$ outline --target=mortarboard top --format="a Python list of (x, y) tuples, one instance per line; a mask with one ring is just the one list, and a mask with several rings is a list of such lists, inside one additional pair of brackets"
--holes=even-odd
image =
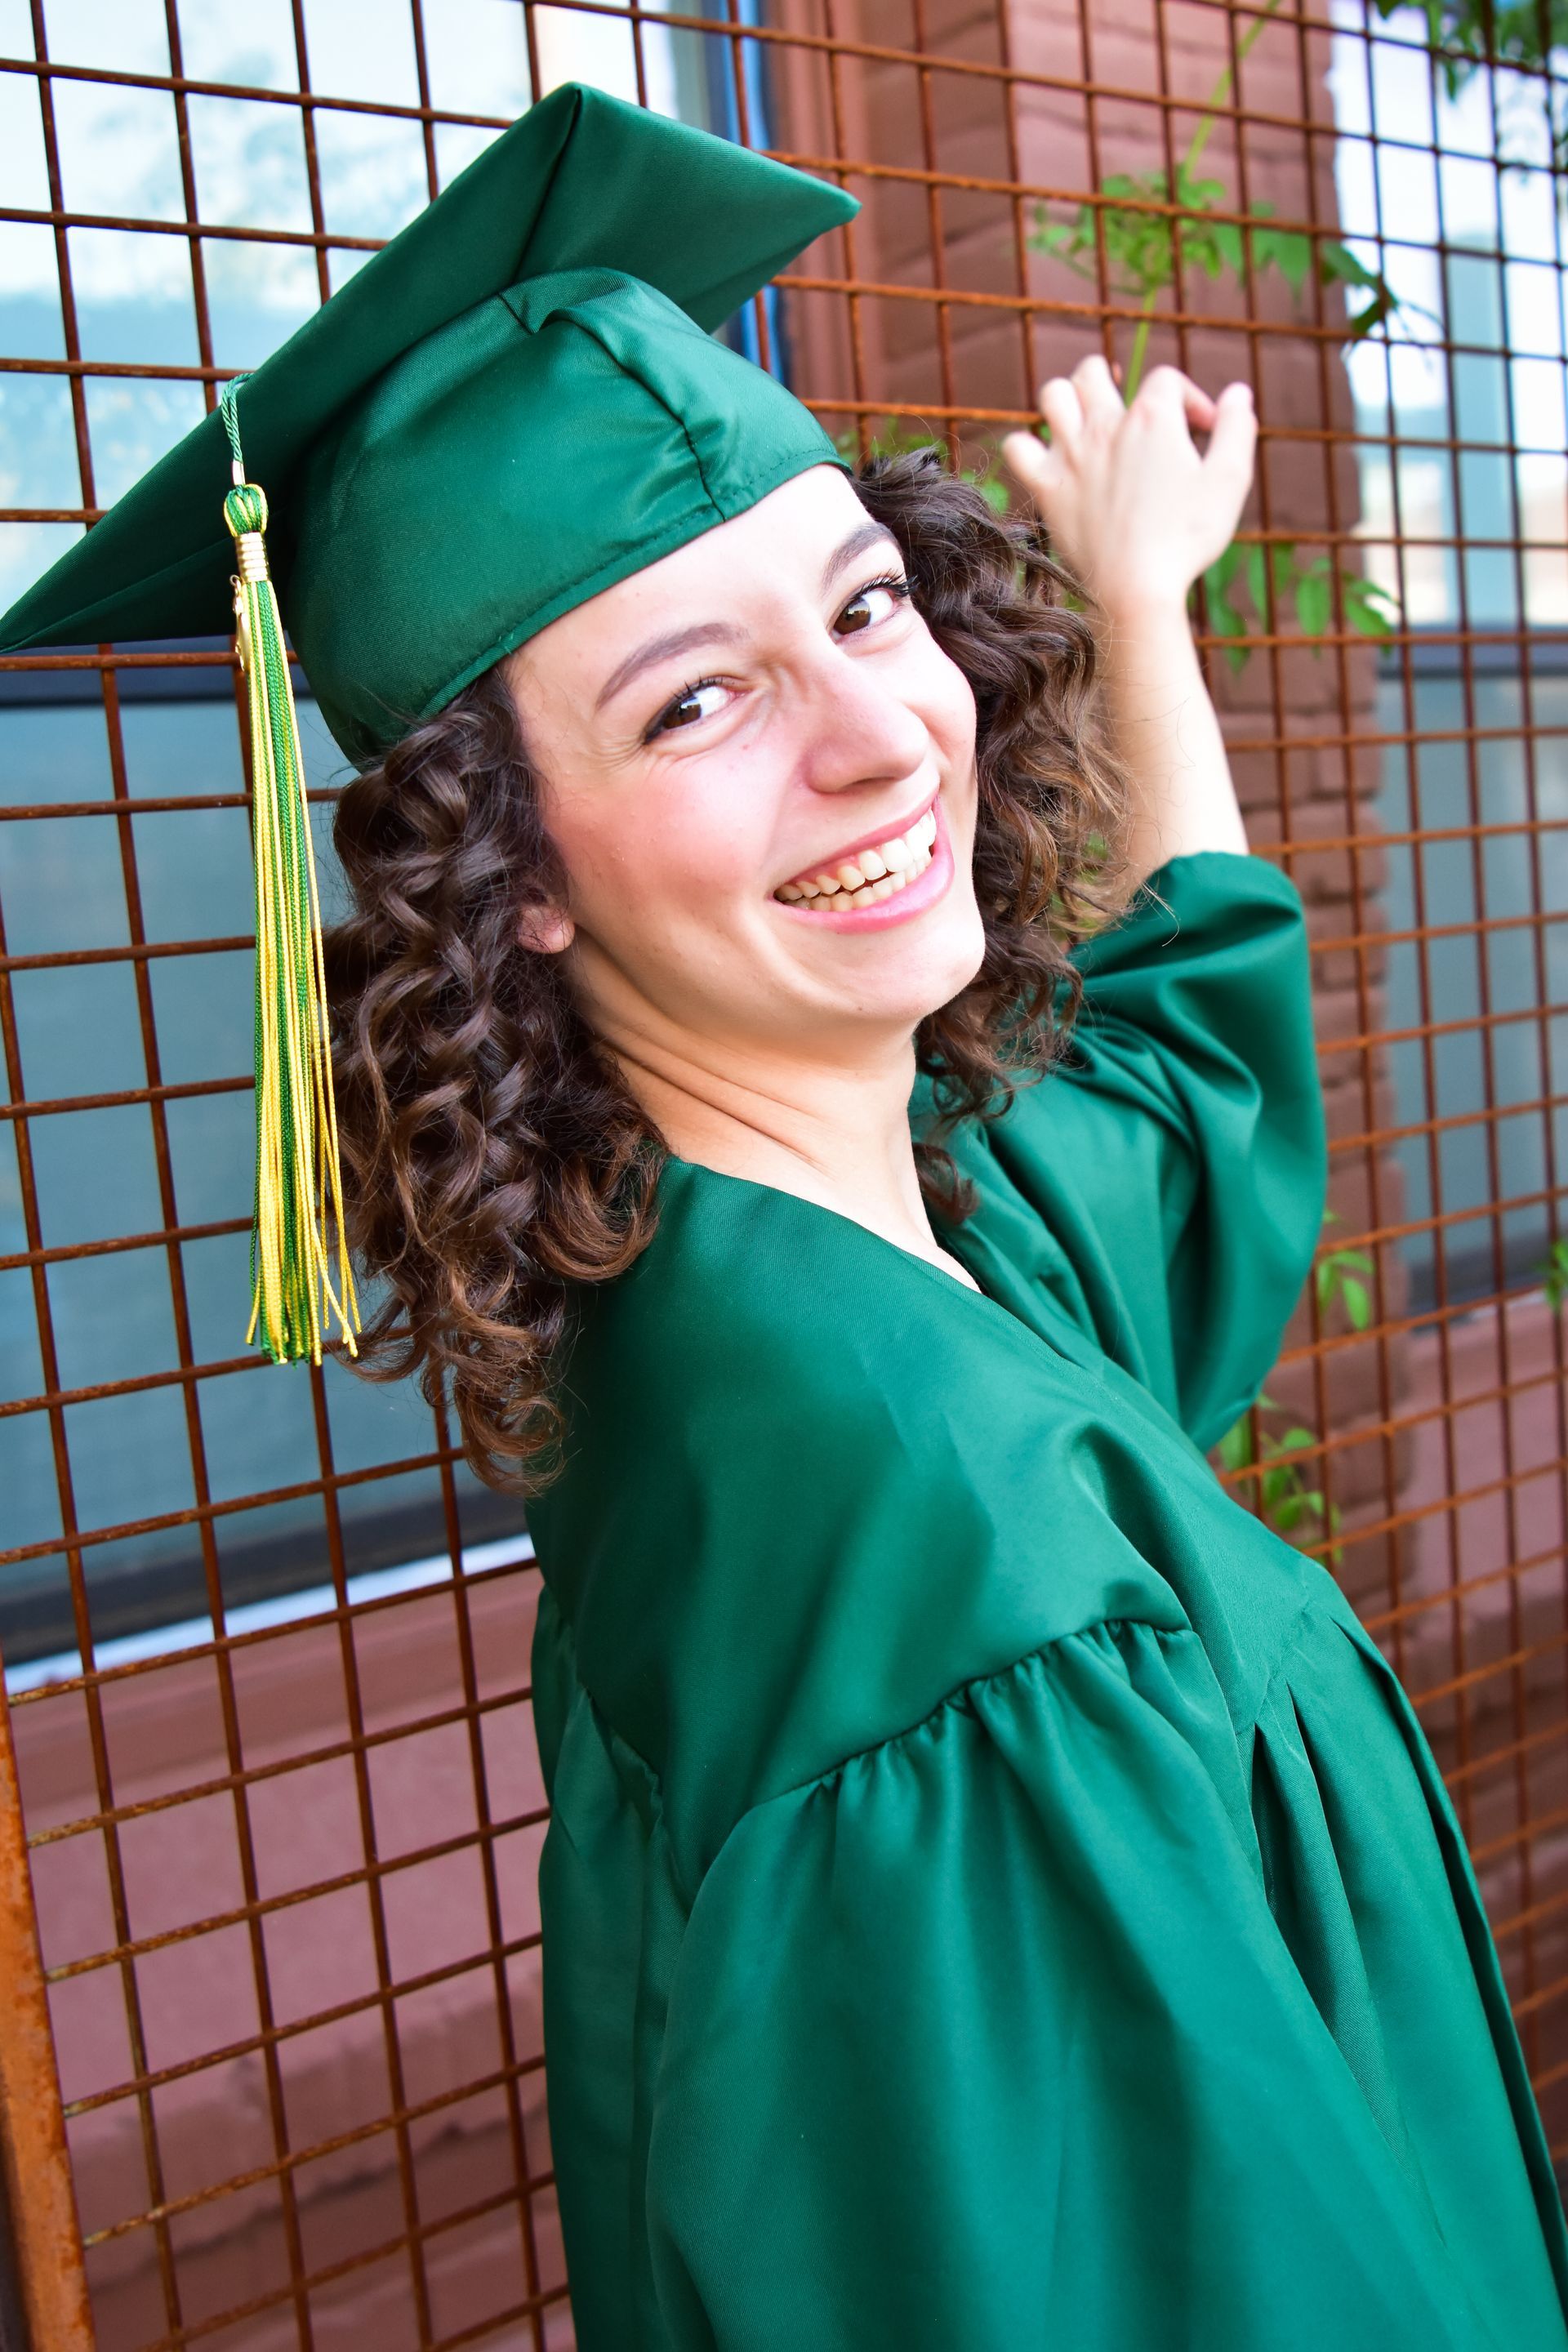
[[(856, 201), (829, 184), (578, 84), (539, 101), (241, 385), (236, 405), (247, 474), (268, 492), (272, 572), (293, 645), (331, 730), (352, 759), (371, 758), (552, 618), (751, 505), (810, 465), (841, 462), (821, 427), (782, 385), (710, 334), (816, 236), (854, 216)], [(215, 412), (170, 452), (0, 620), (0, 650), (216, 634), (229, 625), (235, 550), (223, 506), (231, 467), (223, 419)]]

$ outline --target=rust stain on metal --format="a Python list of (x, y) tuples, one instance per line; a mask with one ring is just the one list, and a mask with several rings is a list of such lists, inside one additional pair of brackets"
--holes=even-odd
[(91, 2352), (95, 2342), (47, 1998), (40, 1950), (8, 1706), (0, 1701), (0, 1986), (4, 1986), (4, 2031), (0, 2032), (0, 2152), (16, 2241), (18, 2271), (32, 2352)]

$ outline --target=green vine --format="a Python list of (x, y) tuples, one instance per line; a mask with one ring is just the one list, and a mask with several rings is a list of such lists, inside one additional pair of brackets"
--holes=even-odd
[[(1337, 1537), (1342, 1521), (1338, 1505), (1327, 1500), (1321, 1487), (1310, 1486), (1298, 1457), (1321, 1444), (1313, 1429), (1298, 1423), (1273, 1433), (1262, 1428), (1255, 1419), (1258, 1414), (1281, 1412), (1284, 1409), (1266, 1393), (1259, 1394), (1254, 1410), (1241, 1416), (1221, 1440), (1215, 1450), (1219, 1469), (1233, 1475), (1253, 1470), (1258, 1514), (1269, 1528), (1300, 1548), (1314, 1548), (1323, 1536)], [(1338, 1566), (1341, 1547), (1331, 1541), (1325, 1557)]]
[[(1384, 278), (1367, 268), (1344, 243), (1274, 226), (1270, 206), (1258, 203), (1241, 218), (1223, 180), (1200, 173), (1204, 154), (1233, 86), (1235, 67), (1225, 67), (1173, 173), (1111, 174), (1102, 181), (1098, 201), (1083, 204), (1068, 220), (1055, 220), (1037, 205), (1030, 242), (1097, 286), (1103, 271), (1110, 290), (1138, 304), (1131, 346), (1122, 374), (1122, 395), (1131, 404), (1141, 383), (1158, 305), (1183, 268), (1238, 281), (1275, 269), (1296, 296), (1314, 273), (1321, 284), (1346, 289), (1348, 344), (1387, 331), (1405, 309)], [(1234, 671), (1244, 667), (1250, 651), (1244, 642), (1259, 624), (1266, 631), (1291, 606), (1302, 637), (1321, 640), (1332, 626), (1337, 598), (1347, 628), (1369, 637), (1387, 636), (1398, 624), (1398, 607), (1387, 592), (1321, 552), (1305, 554), (1295, 542), (1246, 543), (1237, 541), (1206, 572), (1202, 582), (1209, 621)], [(1268, 0), (1237, 44), (1236, 65), (1246, 58), (1280, 2)]]
[[(1373, 1307), (1370, 1282), (1374, 1270), (1370, 1254), (1354, 1248), (1341, 1248), (1328, 1252), (1318, 1260), (1314, 1272), (1314, 1286), (1321, 1317), (1326, 1320), (1337, 1306), (1341, 1308), (1352, 1330), (1363, 1333), (1371, 1325)], [(1337, 1213), (1331, 1209), (1325, 1213), (1324, 1224), (1340, 1223)]]
[(1549, 1255), (1539, 1269), (1543, 1292), (1548, 1304), (1553, 1312), (1560, 1312), (1568, 1297), (1568, 1240), (1561, 1238), (1553, 1242)]
[[(1414, 0), (1426, 24), (1427, 44), (1450, 100), (1457, 99), (1477, 72), (1490, 64), (1518, 67), (1543, 76), (1542, 96), (1553, 161), (1559, 169), (1568, 167), (1568, 95), (1560, 80), (1549, 73), (1553, 53), (1568, 46), (1568, 0), (1518, 0), (1518, 5), (1493, 6), (1485, 0)], [(1412, 0), (1373, 0), (1379, 17), (1385, 22)], [(1500, 153), (1498, 160), (1507, 165), (1510, 159)]]
[[(1252, 1471), (1259, 1515), (1274, 1530), (1302, 1548), (1315, 1548), (1324, 1536), (1337, 1538), (1341, 1525), (1340, 1507), (1326, 1498), (1321, 1487), (1308, 1486), (1300, 1457), (1321, 1444), (1317, 1432), (1299, 1422), (1279, 1432), (1263, 1428), (1255, 1416), (1286, 1411), (1266, 1393), (1259, 1394), (1254, 1410), (1240, 1416), (1221, 1440), (1215, 1453), (1219, 1469), (1233, 1475)], [(1325, 1251), (1317, 1260), (1311, 1279), (1320, 1315), (1325, 1320), (1338, 1311), (1353, 1332), (1367, 1331), (1373, 1319), (1373, 1258), (1365, 1250), (1342, 1246)], [(1563, 1295), (1568, 1297), (1568, 1244), (1560, 1244)], [(1342, 1554), (1339, 1543), (1331, 1541), (1325, 1557), (1337, 1567)], [(1341, 1223), (1337, 1213), (1329, 1208), (1322, 1220), (1325, 1227)]]

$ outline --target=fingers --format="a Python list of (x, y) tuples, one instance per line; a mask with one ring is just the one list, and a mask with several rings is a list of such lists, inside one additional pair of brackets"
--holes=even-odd
[(1237, 382), (1226, 387), (1216, 403), (1209, 446), (1203, 461), (1204, 474), (1234, 496), (1238, 508), (1252, 480), (1258, 432), (1257, 419), (1250, 386)]
[(1075, 387), (1068, 379), (1051, 379), (1042, 387), (1038, 405), (1051, 443), (1066, 450), (1073, 450), (1081, 440), (1084, 427), (1083, 409)]
[(1026, 433), (1010, 435), (1003, 453), (1015, 478), (1038, 499), (1049, 498), (1079, 462), (1089, 460), (1096, 445), (1107, 448), (1131, 417), (1209, 436), (1209, 447), (1201, 461), (1206, 477), (1219, 488), (1241, 499), (1250, 481), (1257, 437), (1257, 422), (1249, 385), (1235, 382), (1215, 400), (1181, 370), (1166, 364), (1152, 370), (1128, 410), (1110, 365), (1100, 353), (1089, 353), (1077, 364), (1070, 377), (1052, 377), (1040, 388), (1039, 408), (1049, 435), (1049, 445)]
[(1105, 358), (1100, 353), (1090, 353), (1079, 362), (1070, 380), (1079, 398), (1086, 421), (1115, 425), (1125, 413), (1122, 396)]
[(1191, 430), (1212, 431), (1217, 412), (1216, 403), (1183, 372), (1166, 364), (1152, 369), (1138, 394), (1134, 405), (1151, 411), (1182, 415)]
[(1008, 468), (1023, 488), (1041, 503), (1047, 499), (1060, 479), (1060, 458), (1033, 434), (1018, 431), (1008, 435), (1002, 445), (1002, 455)]

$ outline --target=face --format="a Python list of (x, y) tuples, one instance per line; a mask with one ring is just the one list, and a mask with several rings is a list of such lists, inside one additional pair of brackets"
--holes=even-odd
[(507, 670), (566, 882), (566, 905), (525, 918), (524, 944), (565, 954), (579, 1000), (598, 1032), (625, 1051), (775, 1053), (851, 1064), (876, 1041), (902, 1040), (975, 975), (984, 944), (970, 873), (975, 816), (975, 713), (971, 689), (910, 602), (897, 542), (871, 520), (841, 471), (825, 466), (795, 478), (752, 509), (562, 616), (511, 657)]

